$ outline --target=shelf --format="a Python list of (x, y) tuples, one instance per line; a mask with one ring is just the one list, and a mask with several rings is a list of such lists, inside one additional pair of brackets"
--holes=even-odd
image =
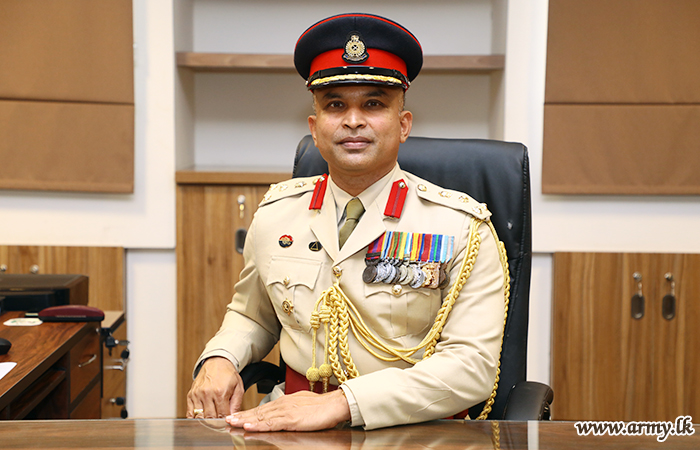
[[(258, 54), (224, 53), (178, 52), (176, 58), (178, 67), (191, 69), (195, 71), (244, 72), (294, 72), (293, 56), (285, 54)], [(505, 65), (505, 55), (424, 55), (423, 73), (486, 73), (503, 70)]]
[(195, 167), (185, 170), (180, 170), (176, 172), (176, 184), (201, 184), (205, 185), (220, 184), (246, 184), (265, 185), (280, 182), (291, 178), (291, 172), (275, 171), (276, 172), (250, 170), (244, 171), (233, 168), (219, 167)]

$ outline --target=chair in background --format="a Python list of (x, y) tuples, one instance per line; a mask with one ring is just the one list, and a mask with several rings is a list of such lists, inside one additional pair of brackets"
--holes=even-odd
[[(492, 214), (491, 219), (500, 239), (505, 245), (508, 256), (511, 286), (511, 293), (501, 356), (501, 371), (498, 390), (488, 419), (523, 420), (540, 420), (549, 418), (549, 407), (553, 399), (553, 392), (547, 385), (526, 381), (527, 343), (531, 262), (531, 209), (529, 163), (526, 146), (520, 144), (492, 140), (409, 137), (399, 151), (398, 161), (402, 169), (442, 187), (467, 193), (480, 202), (486, 203)], [(306, 177), (327, 173), (328, 168), (310, 136), (305, 136), (298, 145), (294, 163), (293, 177)], [(246, 388), (258, 382), (258, 392), (264, 392), (283, 380), (284, 370), (265, 362), (248, 365), (241, 373)], [(479, 414), (484, 404), (469, 409)]]

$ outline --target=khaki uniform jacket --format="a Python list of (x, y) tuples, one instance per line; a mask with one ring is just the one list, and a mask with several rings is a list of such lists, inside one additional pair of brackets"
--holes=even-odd
[[(261, 360), (279, 339), (281, 354), (287, 365), (302, 375), (311, 366), (312, 336), (309, 319), (317, 299), (335, 282), (334, 267), (341, 268), (340, 286), (358, 310), (368, 327), (388, 344), (406, 348), (418, 345), (430, 329), (443, 300), (457, 276), (464, 257), (472, 216), (487, 219), (490, 213), (474, 200), (458, 192), (445, 190), (406, 172), (395, 170), (394, 177), (373, 204), (365, 205), (366, 211), (342, 249), (338, 250), (338, 230), (335, 202), (328, 188), (320, 210), (309, 210), (316, 177), (296, 179), (274, 185), (262, 201), (249, 229), (244, 250), (245, 266), (220, 330), (208, 343), (196, 366), (207, 357), (227, 352), (237, 359), (241, 368), (252, 362)], [(485, 223), (479, 229), (482, 242), (472, 273), (456, 301), (432, 356), (412, 366), (404, 361), (384, 362), (367, 352), (350, 333), (350, 351), (361, 376), (347, 381), (344, 385), (352, 391), (367, 429), (431, 420), (449, 416), (489, 398), (495, 380), (504, 323), (504, 273), (494, 237)], [(450, 285), (444, 290), (401, 286), (400, 293), (392, 284), (363, 282), (367, 246), (386, 231), (412, 232), (455, 236), (453, 260), (449, 263)], [(405, 179), (409, 190), (400, 219), (383, 216), (393, 181)], [(323, 362), (324, 332), (321, 326), (316, 343), (318, 365)], [(278, 242), (285, 234), (293, 239), (292, 245), (285, 248)], [(314, 252), (308, 247), (311, 242), (320, 242), (323, 249)], [(282, 307), (285, 299), (294, 306), (288, 315)], [(330, 383), (338, 384), (334, 376)]]

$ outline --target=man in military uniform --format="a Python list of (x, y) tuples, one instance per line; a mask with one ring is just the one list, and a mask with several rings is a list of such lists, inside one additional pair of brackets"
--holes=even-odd
[[(389, 19), (367, 14), (342, 14), (315, 23), (300, 37), (295, 50), (295, 65), (313, 94), (314, 114), (308, 120), (312, 136), (330, 170), (328, 175), (290, 180), (270, 187), (250, 226), (244, 251), (245, 267), (218, 334), (210, 340), (196, 365), (194, 383), (188, 395), (188, 417), (225, 417), (230, 425), (252, 431), (325, 429), (344, 421), (370, 429), (452, 416), (489, 398), (496, 380), (508, 289), (504, 253), (489, 222), (489, 210), (463, 193), (446, 190), (401, 170), (396, 161), (400, 145), (411, 132), (412, 114), (404, 109), (404, 92), (421, 69), (422, 51), (419, 42), (407, 29)], [(273, 400), (249, 411), (239, 412), (243, 389), (238, 371), (265, 356), (278, 340), (287, 369), (286, 383), (273, 391)]]

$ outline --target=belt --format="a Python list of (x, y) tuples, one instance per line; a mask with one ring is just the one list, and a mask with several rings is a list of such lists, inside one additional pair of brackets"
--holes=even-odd
[[(309, 391), (309, 382), (305, 376), (298, 373), (292, 369), (287, 364), (286, 368), (285, 389), (285, 394), (291, 394), (300, 391)], [(320, 380), (314, 384), (314, 392), (319, 394), (322, 393), (323, 384)], [(329, 383), (328, 388), (329, 392), (337, 389), (338, 386)]]
[[(299, 391), (309, 391), (309, 382), (306, 377), (296, 372), (287, 365), (286, 367), (285, 390), (285, 394), (292, 394)], [(445, 419), (464, 419), (467, 415), (469, 410), (467, 409), (453, 416), (447, 417)], [(319, 394), (322, 393), (322, 387), (323, 383), (320, 381), (315, 383), (313, 391)], [(338, 389), (338, 385), (329, 384), (328, 388), (328, 392)]]

